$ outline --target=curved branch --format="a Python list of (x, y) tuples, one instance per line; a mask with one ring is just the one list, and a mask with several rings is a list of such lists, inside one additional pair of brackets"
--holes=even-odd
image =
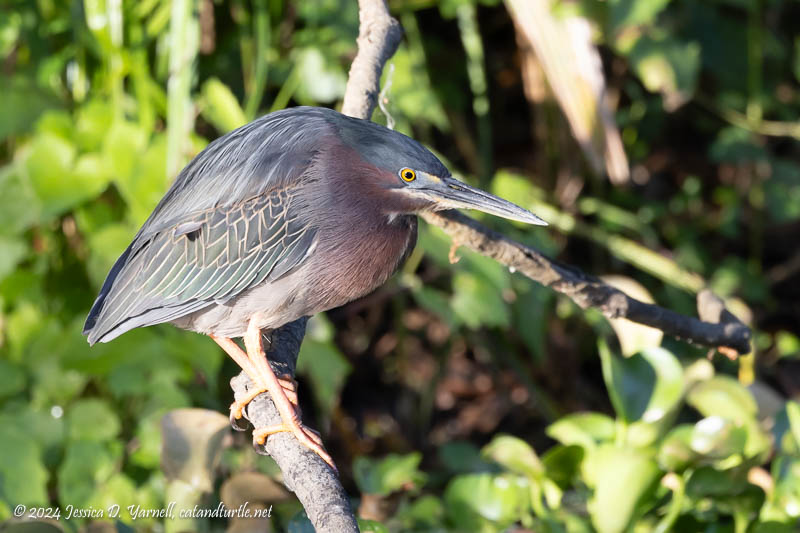
[(548, 258), (539, 252), (485, 227), (469, 217), (455, 211), (429, 212), (421, 215), (427, 222), (440, 227), (452, 238), (455, 245), (462, 245), (514, 269), (532, 279), (569, 297), (582, 308), (592, 307), (598, 309), (608, 318), (623, 318), (659, 329), (670, 335), (688, 342), (713, 347), (728, 347), (742, 354), (750, 352), (751, 330), (723, 308), (720, 301), (711, 295), (710, 291), (703, 291), (698, 296), (698, 306), (700, 315), (705, 321), (682, 315), (673, 311), (637, 300), (574, 267), (560, 264)]

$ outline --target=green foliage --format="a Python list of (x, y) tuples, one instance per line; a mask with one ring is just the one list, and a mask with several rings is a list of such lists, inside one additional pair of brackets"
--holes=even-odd
[[(635, 0), (558, 2), (557, 14), (586, 16), (602, 54), (607, 85), (634, 180), (624, 187), (587, 174), (558, 109), (543, 95), (527, 117), (519, 50), (505, 5), (497, 0), (391, 0), (406, 36), (383, 78), (396, 128), (436, 149), (456, 175), (531, 209), (550, 222), (553, 232), (476, 215), (508, 236), (592, 273), (622, 273), (623, 290), (688, 315), (695, 312), (691, 294), (708, 285), (755, 328), (754, 354), (736, 364), (700, 359), (705, 353), (621, 321), (608, 322), (478, 254), (457, 249), (440, 230), (421, 225), (418, 247), (398, 276), (373, 297), (310, 322), (298, 366), (305, 415), (321, 429), (346, 482), (379, 510), (358, 523), (364, 531), (504, 531), (519, 528), (541, 532), (791, 531), (800, 519), (800, 406), (791, 385), (800, 351), (796, 298), (800, 171), (798, 162), (800, 41), (787, 22), (796, 12), (788, 2), (694, 2)], [(224, 412), (232, 399), (226, 382), (238, 370), (208, 338), (161, 326), (129, 332), (113, 342), (88, 348), (80, 332), (84, 318), (108, 271), (186, 161), (215, 138), (270, 110), (298, 104), (339, 106), (358, 31), (358, 6), (354, 0), (108, 1), (9, 0), (0, 17), (0, 461), (0, 521), (10, 519), (15, 505), (160, 508), (175, 498), (212, 507), (223, 498), (224, 480), (253, 471), (276, 478), (276, 466), (253, 455), (246, 436), (236, 436), (219, 465), (197, 441), (192, 448), (202, 467), (203, 491), (165, 467), (163, 416), (189, 406)], [(274, 530), (310, 531), (310, 523), (294, 498), (274, 497)], [(226, 528), (224, 521), (164, 524), (156, 518), (134, 521), (122, 514), (115, 529)], [(69, 531), (106, 526), (80, 518), (65, 527)]]
[[(408, 503), (387, 523), (400, 531), (399, 523), (436, 524), (436, 528), (463, 531), (503, 531), (516, 521), (536, 531), (590, 531), (590, 527), (601, 533), (640, 530), (666, 531), (676, 526), (678, 518), (699, 521), (732, 519), (735, 524), (794, 524), (797, 519), (797, 489), (792, 484), (799, 472), (795, 452), (779, 452), (772, 465), (777, 486), (767, 489), (748, 478), (748, 469), (766, 461), (768, 451), (776, 452), (760, 422), (752, 394), (736, 381), (723, 376), (708, 376), (695, 384), (688, 381), (692, 368), (684, 369), (670, 352), (662, 348), (651, 348), (626, 360), (603, 347), (604, 369), (609, 393), (619, 414), (615, 420), (598, 413), (580, 413), (563, 417), (549, 426), (546, 433), (559, 442), (540, 459), (532, 447), (521, 439), (500, 434), (482, 449), (482, 454), (494, 467), (486, 471), (486, 463), (473, 463), (472, 470), (458, 474), (448, 481), (440, 504), (432, 494), (407, 495)], [(687, 417), (691, 406), (702, 415), (695, 423), (673, 424), (674, 417), (663, 414), (681, 412)], [(786, 406), (792, 426), (789, 435), (799, 426), (800, 410), (793, 401)], [(641, 437), (644, 422), (652, 429), (647, 440)], [(397, 458), (388, 458), (385, 468), (397, 463)], [(689, 383), (687, 395), (682, 394), (683, 383)], [(652, 415), (657, 408), (662, 416)], [(412, 512), (416, 522), (409, 522)]]

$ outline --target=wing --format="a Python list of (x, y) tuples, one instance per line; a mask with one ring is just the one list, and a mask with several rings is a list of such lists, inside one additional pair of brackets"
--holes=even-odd
[(267, 194), (274, 190), (295, 186), (323, 146), (325, 138), (332, 131), (329, 122), (331, 110), (301, 107), (288, 109), (268, 114), (213, 141), (185, 166), (142, 227), (137, 238), (186, 221), (191, 214), (222, 206), (232, 206), (248, 199)]
[(315, 243), (316, 228), (304, 222), (300, 216), (307, 209), (300, 197), (300, 188), (276, 190), (236, 204), (199, 211), (158, 231), (138, 236), (115, 265), (89, 315), (84, 330), (90, 343), (110, 340), (130, 329), (169, 321), (217, 303), (222, 303), (251, 287), (278, 279), (303, 263)]

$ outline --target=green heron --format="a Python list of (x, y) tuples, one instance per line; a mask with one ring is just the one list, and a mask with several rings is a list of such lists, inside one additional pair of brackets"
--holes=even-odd
[[(297, 107), (268, 114), (210, 143), (183, 170), (110, 271), (89, 314), (83, 330), (90, 344), (110, 341), (130, 329), (168, 322), (181, 328), (209, 335), (234, 359), (256, 385), (251, 396), (230, 406), (233, 419), (241, 417), (243, 407), (259, 393), (269, 392), (284, 422), (280, 426), (254, 429), (254, 443), (263, 444), (269, 435), (287, 430), (333, 466), (318, 434), (304, 426), (298, 416), (294, 382), (286, 376), (279, 379), (270, 368), (262, 343), (262, 331), (275, 329), (299, 318), (334, 308), (370, 293), (388, 279), (404, 261), (416, 243), (418, 212), (456, 208), (475, 209), (513, 220), (545, 226), (545, 222), (525, 209), (454, 179), (444, 165), (418, 142), (370, 121), (352, 118), (326, 108)], [(245, 351), (232, 339), (243, 336)]]

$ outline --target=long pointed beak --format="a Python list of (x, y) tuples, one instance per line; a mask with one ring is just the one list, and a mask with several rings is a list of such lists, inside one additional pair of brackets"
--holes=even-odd
[(549, 224), (529, 211), (518, 206), (508, 201), (479, 189), (470, 186), (451, 177), (441, 178), (441, 182), (434, 188), (424, 188), (425, 193), (432, 198), (445, 209), (454, 208), (473, 209), (504, 218), (536, 225), (545, 226)]

